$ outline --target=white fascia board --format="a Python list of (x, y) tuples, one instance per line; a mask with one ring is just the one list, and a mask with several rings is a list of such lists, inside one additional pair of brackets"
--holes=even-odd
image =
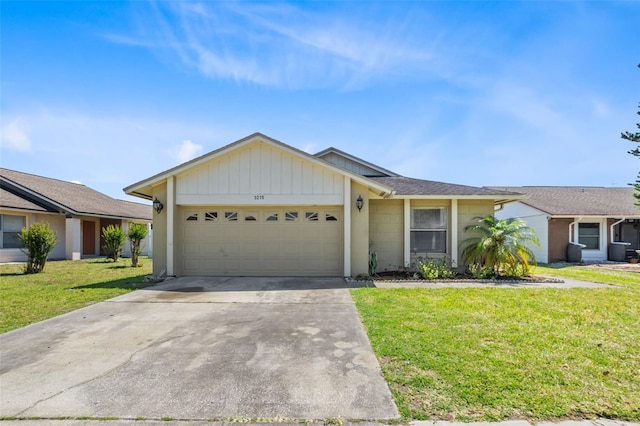
[(333, 171), (344, 176), (350, 177), (351, 179), (383, 194), (392, 194), (392, 189), (386, 186), (373, 181), (363, 176), (354, 173), (325, 161), (303, 151), (297, 149), (260, 133), (256, 133), (185, 163), (124, 188), (124, 192), (129, 195), (136, 196), (141, 198), (150, 199), (152, 195), (142, 192), (138, 192), (146, 188), (150, 189), (154, 186), (163, 182), (170, 176), (174, 176), (191, 168), (195, 167), (247, 145), (259, 141), (263, 142), (296, 156)]

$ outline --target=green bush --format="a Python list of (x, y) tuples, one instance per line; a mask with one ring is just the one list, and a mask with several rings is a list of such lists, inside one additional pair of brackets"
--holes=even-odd
[(485, 279), (492, 278), (494, 275), (493, 269), (489, 267), (480, 264), (475, 263), (467, 265), (467, 272), (477, 279)]
[(125, 241), (126, 235), (122, 229), (118, 226), (113, 225), (109, 225), (102, 229), (102, 234), (106, 244), (102, 247), (107, 258), (117, 262), (122, 253), (123, 246)]
[(29, 274), (43, 272), (48, 256), (54, 250), (56, 243), (56, 237), (55, 233), (50, 227), (49, 223), (45, 222), (37, 222), (26, 228), (22, 228), (21, 232), (18, 236), (24, 247), (22, 250), (27, 256), (27, 264), (25, 267), (25, 273)]
[(418, 273), (425, 279), (432, 280), (440, 278), (450, 279), (455, 277), (455, 273), (452, 268), (450, 260), (446, 258), (438, 259), (433, 259), (429, 258), (425, 259), (421, 258), (417, 260), (417, 265)]
[(131, 248), (131, 253), (132, 267), (137, 267), (142, 266), (139, 262), (139, 257), (141, 253), (141, 243), (143, 239), (147, 236), (147, 227), (145, 224), (129, 223), (128, 236), (130, 242)]

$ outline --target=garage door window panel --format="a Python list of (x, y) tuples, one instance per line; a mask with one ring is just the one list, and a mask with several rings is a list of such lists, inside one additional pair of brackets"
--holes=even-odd
[(186, 216), (186, 221), (189, 222), (197, 222), (198, 220), (198, 213), (187, 213)]
[(212, 222), (217, 221), (218, 217), (218, 213), (213, 211), (211, 212), (206, 212), (205, 215), (205, 221), (208, 222)]
[(285, 215), (285, 221), (290, 222), (297, 221), (298, 219), (298, 212), (293, 211), (291, 212), (286, 212)]
[(225, 220), (228, 222), (236, 222), (238, 219), (238, 212), (225, 212)]

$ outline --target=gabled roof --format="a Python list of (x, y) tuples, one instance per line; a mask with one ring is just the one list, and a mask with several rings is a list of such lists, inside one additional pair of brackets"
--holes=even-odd
[(633, 204), (636, 200), (633, 196), (634, 191), (633, 187), (587, 187), (565, 186), (524, 186), (520, 187), (492, 187), (496, 189), (519, 192), (528, 196), (521, 202), (552, 216), (575, 216), (624, 217), (640, 217), (640, 207)]
[(391, 171), (352, 155), (333, 147), (328, 148), (313, 155), (319, 158), (324, 158), (334, 154), (355, 163), (358, 163), (366, 168), (376, 172), (376, 175), (364, 175), (369, 177), (376, 176), (399, 176), (399, 175)]
[(323, 160), (263, 134), (256, 132), (246, 137), (165, 171), (124, 188), (125, 193), (147, 199), (151, 199), (152, 190), (154, 185), (161, 183), (169, 177), (174, 176), (191, 168), (202, 164), (247, 145), (257, 142), (262, 142), (272, 146), (277, 147), (295, 156), (303, 158), (311, 162), (332, 170), (340, 174), (351, 177), (355, 181), (361, 183), (380, 195), (391, 195), (391, 189), (382, 184)]
[(29, 210), (56, 212), (67, 214), (80, 214), (115, 218), (152, 220), (152, 206), (115, 199), (83, 185), (2, 168), (0, 168), (0, 185), (2, 189), (0, 201), (0, 206), (10, 208), (22, 208)]
[(0, 207), (5, 208), (31, 211), (38, 212), (47, 212), (47, 209), (28, 200), (12, 193), (8, 191), (3, 187), (0, 187)]
[(446, 196), (452, 198), (462, 197), (485, 198), (489, 198), (498, 200), (498, 202), (513, 201), (524, 198), (522, 194), (517, 191), (511, 191), (494, 189), (485, 187), (477, 187), (454, 184), (396, 176), (397, 177), (372, 177), (371, 179), (382, 183), (394, 189), (397, 195), (436, 197)]

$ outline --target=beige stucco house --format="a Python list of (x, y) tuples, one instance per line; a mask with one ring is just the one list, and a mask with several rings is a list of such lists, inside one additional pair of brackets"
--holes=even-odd
[[(118, 225), (126, 231), (130, 222), (146, 224), (150, 231), (152, 222), (152, 207), (148, 204), (117, 200), (84, 185), (8, 169), (0, 167), (0, 263), (26, 261), (26, 255), (21, 249), (22, 245), (17, 236), (23, 227), (27, 227), (36, 222), (48, 222), (56, 234), (57, 244), (48, 258), (54, 260), (59, 259), (78, 260), (85, 257), (95, 257), (101, 254), (104, 243), (101, 233), (102, 228), (111, 225)], [(142, 245), (145, 255), (151, 255), (152, 233), (150, 232)], [(124, 255), (129, 255), (128, 242), (125, 246)]]
[(492, 215), (497, 206), (522, 198), (518, 193), (408, 178), (333, 148), (311, 155), (259, 133), (255, 134), (127, 187), (125, 193), (161, 203), (163, 209), (154, 214), (154, 276), (355, 276), (368, 273), (369, 250), (377, 252), (378, 270), (391, 270), (411, 265), (418, 256), (440, 257), (448, 255), (457, 267), (460, 262), (461, 242), (468, 237), (463, 230), (477, 216)]

